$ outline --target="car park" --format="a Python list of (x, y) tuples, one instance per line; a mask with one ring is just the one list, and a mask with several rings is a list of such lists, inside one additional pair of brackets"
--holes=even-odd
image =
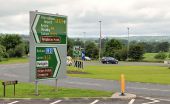
[(101, 60), (102, 63), (105, 64), (118, 64), (118, 60), (112, 57), (103, 57)]

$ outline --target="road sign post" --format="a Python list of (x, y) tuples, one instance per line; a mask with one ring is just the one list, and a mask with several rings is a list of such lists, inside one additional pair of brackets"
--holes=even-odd
[(49, 79), (53, 79), (58, 80), (56, 79), (64, 78), (66, 75), (66, 66), (67, 46), (67, 17), (62, 15), (53, 14), (43, 13), (35, 11), (31, 11), (30, 14), (30, 81), (35, 81), (36, 89), (36, 95), (38, 95), (38, 81), (40, 80)]

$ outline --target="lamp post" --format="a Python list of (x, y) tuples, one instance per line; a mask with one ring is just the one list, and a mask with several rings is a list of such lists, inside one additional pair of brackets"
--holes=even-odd
[(103, 21), (99, 21), (100, 27), (100, 33), (99, 46), (99, 62), (101, 59), (101, 22)]
[(129, 29), (131, 28), (127, 27), (128, 33), (128, 38), (127, 51), (127, 59), (126, 59), (128, 62), (128, 58), (129, 46)]

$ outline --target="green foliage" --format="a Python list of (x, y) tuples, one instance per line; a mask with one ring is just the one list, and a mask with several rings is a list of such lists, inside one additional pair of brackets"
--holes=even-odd
[(97, 59), (98, 57), (98, 53), (99, 55), (98, 50), (98, 49), (94, 42), (89, 42), (91, 41), (87, 42), (85, 48), (85, 52), (86, 56)]
[(167, 56), (167, 54), (163, 52), (160, 52), (153, 57), (156, 59), (165, 59)]
[(27, 54), (29, 53), (29, 41), (26, 41), (24, 42), (25, 54)]
[(169, 52), (168, 58), (170, 58), (170, 54)]
[(112, 39), (106, 43), (105, 48), (105, 53), (104, 51), (105, 56), (110, 56), (114, 57), (115, 56), (115, 52), (118, 50), (122, 49), (122, 45), (121, 42), (115, 39)]
[(142, 59), (143, 57), (144, 51), (142, 46), (140, 45), (131, 45), (128, 53), (129, 58), (131, 58), (133, 60), (138, 61)]
[(1, 44), (5, 47), (7, 51), (10, 49), (15, 48), (15, 46), (21, 44), (22, 42), (22, 38), (18, 35), (7, 35), (9, 34), (3, 36), (3, 41), (2, 39)]
[(4, 60), (2, 59), (5, 58), (7, 56), (5, 47), (1, 45), (0, 46), (0, 61)]
[(73, 53), (72, 55), (73, 51), (73, 40), (69, 38), (67, 40), (67, 55), (69, 56), (73, 56)]
[(20, 44), (16, 46), (14, 51), (15, 53), (15, 57), (22, 57), (24, 55), (25, 49), (24, 44)]

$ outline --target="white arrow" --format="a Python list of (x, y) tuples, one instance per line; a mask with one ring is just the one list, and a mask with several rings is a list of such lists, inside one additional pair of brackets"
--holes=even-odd
[(143, 103), (141, 104), (151, 104), (156, 103), (161, 101), (157, 100), (156, 100), (152, 98), (146, 97), (145, 98), (145, 99), (152, 100), (151, 102)]
[(59, 55), (56, 48), (53, 48), (56, 58), (58, 62), (57, 63), (56, 68), (54, 72), (53, 77), (56, 77), (58, 71), (61, 63), (59, 56)]
[(40, 41), (38, 37), (37, 30), (36, 32), (36, 27), (40, 17), (40, 15), (36, 15), (35, 20), (32, 27), (33, 33), (38, 44), (39, 42), (40, 44)]

